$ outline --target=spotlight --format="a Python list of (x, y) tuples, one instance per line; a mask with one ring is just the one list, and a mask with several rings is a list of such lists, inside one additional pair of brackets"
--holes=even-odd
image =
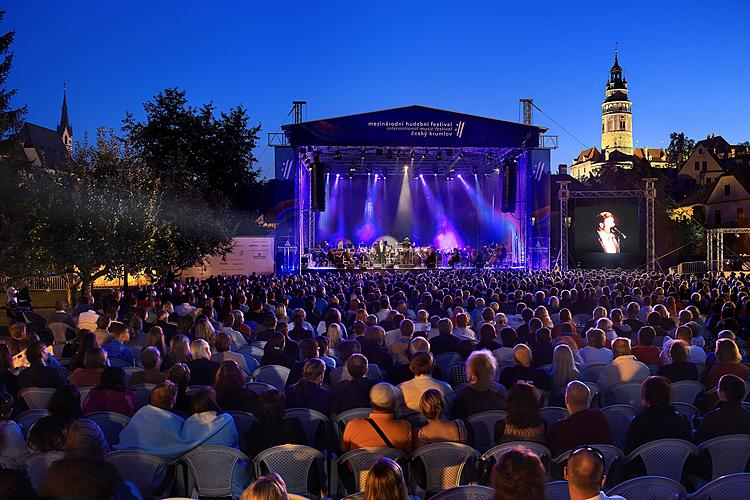
[(372, 167), (371, 165), (367, 165), (366, 168), (366, 172), (369, 174), (373, 173), (372, 172)]
[(476, 176), (479, 172), (478, 168), (477, 166), (473, 166), (472, 169), (472, 173)]
[(360, 158), (363, 162), (365, 158), (365, 151), (364, 147), (361, 151), (360, 156)]
[(409, 167), (409, 165), (405, 163), (403, 166), (404, 173), (405, 172), (407, 172)]
[(433, 165), (433, 172), (436, 176), (439, 172), (439, 167), (437, 165)]
[(495, 167), (494, 171), (497, 175), (498, 174), (500, 173), (500, 169), (499, 167)]
[(461, 160), (464, 156), (464, 152), (462, 151), (460, 151), (458, 155), (458, 156)]
[(336, 160), (340, 160), (341, 158), (341, 154), (340, 150), (336, 150), (335, 154), (335, 158)]
[(338, 172), (336, 175), (337, 180), (339, 178), (340, 176), (340, 175)]
[(436, 160), (440, 161), (441, 159), (442, 161), (442, 155), (440, 150), (437, 151)]
[(413, 160), (415, 155), (414, 156), (414, 151), (412, 150), (409, 155), (409, 158)]
[(486, 157), (488, 161), (491, 161), (493, 158), (493, 153), (490, 151), (488, 151)]
[(356, 172), (356, 168), (354, 164), (352, 164), (349, 169), (349, 172), (352, 173)]
[(424, 174), (422, 173), (420, 173), (419, 176), (420, 179), (423, 179), (424, 178)]
[(422, 159), (424, 159), (427, 157), (427, 153), (426, 150), (423, 150), (422, 155), (421, 154)]

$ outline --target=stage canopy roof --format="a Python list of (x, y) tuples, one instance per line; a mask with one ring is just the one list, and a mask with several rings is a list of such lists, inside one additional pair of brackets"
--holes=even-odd
[(378, 111), (287, 125), (282, 127), (292, 147), (312, 147), (316, 148), (361, 146), (401, 148), (405, 147), (434, 148), (500, 148), (505, 149), (538, 147), (539, 136), (548, 129), (542, 127), (460, 113), (416, 105)]

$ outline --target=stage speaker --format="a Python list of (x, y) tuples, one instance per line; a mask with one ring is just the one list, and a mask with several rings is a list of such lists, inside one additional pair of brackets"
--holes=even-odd
[(505, 213), (512, 213), (515, 211), (517, 186), (517, 173), (518, 167), (516, 161), (510, 161), (505, 164), (502, 189), (502, 196), (501, 211)]
[(325, 174), (326, 168), (324, 163), (316, 161), (311, 166), (310, 178), (311, 200), (311, 207), (312, 211), (324, 212), (326, 209), (326, 191)]

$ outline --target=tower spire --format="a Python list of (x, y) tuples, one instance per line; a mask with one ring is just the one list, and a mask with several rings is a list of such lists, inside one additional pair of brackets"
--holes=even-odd
[(67, 148), (70, 153), (72, 150), (72, 140), (73, 130), (68, 116), (67, 93), (67, 86), (64, 82), (64, 93), (61, 111), (61, 117), (56, 131)]

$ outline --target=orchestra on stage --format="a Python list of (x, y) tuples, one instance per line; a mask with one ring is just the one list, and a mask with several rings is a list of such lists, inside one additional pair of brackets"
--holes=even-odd
[(392, 244), (385, 238), (378, 239), (371, 245), (347, 245), (342, 241), (332, 248), (325, 240), (317, 247), (310, 250), (307, 259), (310, 268), (326, 269), (330, 268), (355, 269), (426, 269), (449, 268), (504, 268), (511, 267), (512, 263), (505, 243), (495, 243), (477, 248), (469, 247), (446, 249), (437, 249), (432, 246), (415, 246), (407, 236), (401, 243)]

